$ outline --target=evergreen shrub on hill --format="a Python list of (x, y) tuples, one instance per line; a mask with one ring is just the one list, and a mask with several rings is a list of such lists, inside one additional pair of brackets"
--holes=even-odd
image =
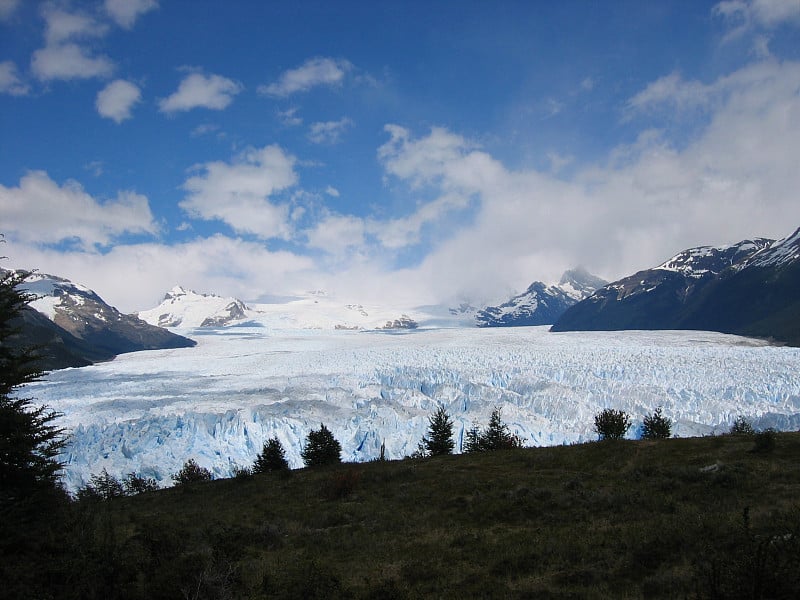
[(341, 462), (341, 446), (324, 424), (321, 424), (320, 430), (311, 430), (307, 436), (306, 444), (301, 451), (301, 456), (306, 466), (311, 467), (339, 463)]
[(624, 438), (631, 426), (630, 416), (625, 411), (607, 408), (596, 415), (594, 419), (595, 429), (599, 436), (599, 440), (615, 440)]

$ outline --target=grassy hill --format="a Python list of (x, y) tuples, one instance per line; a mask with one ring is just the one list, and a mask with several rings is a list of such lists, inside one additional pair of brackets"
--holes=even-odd
[(800, 589), (800, 433), (782, 433), (772, 452), (755, 452), (752, 435), (654, 441), (599, 442), (573, 446), (514, 450), (426, 459), (354, 464), (199, 483), (104, 502), (76, 504), (70, 550), (71, 591), (81, 597), (126, 598), (539, 598), (790, 598)]

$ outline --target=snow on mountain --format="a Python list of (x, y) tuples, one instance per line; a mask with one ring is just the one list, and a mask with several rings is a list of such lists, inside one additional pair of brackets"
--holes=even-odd
[(97, 294), (87, 287), (53, 275), (34, 273), (19, 287), (38, 297), (29, 304), (29, 308), (46, 317), (53, 324), (48, 328), (40, 321), (25, 316), (21, 334), (23, 341), (28, 338), (41, 348), (41, 369), (51, 369), (80, 365), (101, 360), (108, 360), (121, 353), (162, 348), (189, 347), (195, 345), (191, 340), (151, 325), (134, 316), (121, 313), (115, 308), (109, 305)]
[(747, 266), (752, 266), (764, 268), (771, 267), (784, 267), (797, 262), (800, 260), (800, 227), (792, 234), (764, 248), (750, 258), (747, 262)]
[(582, 269), (578, 268), (564, 272), (558, 285), (547, 285), (541, 282), (534, 282), (526, 291), (495, 307), (490, 306), (476, 313), (476, 323), (480, 327), (529, 326), (553, 324), (571, 306), (589, 296), (606, 282)]
[(186, 289), (180, 286), (176, 286), (165, 295), (162, 302), (156, 308), (138, 312), (139, 318), (149, 323), (162, 327), (215, 327), (227, 325), (247, 318), (247, 307), (242, 301), (231, 297), (225, 298), (212, 294), (200, 294), (194, 291)]
[(728, 268), (745, 265), (747, 260), (763, 249), (770, 247), (774, 240), (763, 238), (756, 238), (751, 240), (744, 240), (736, 244), (713, 247), (705, 246), (684, 250), (655, 268), (655, 270), (661, 270), (678, 272), (687, 277), (698, 278), (708, 275), (718, 275)]
[(293, 467), (301, 467), (300, 449), (308, 432), (324, 423), (342, 444), (344, 461), (362, 461), (378, 457), (382, 442), (390, 459), (413, 453), (436, 406), (443, 403), (455, 422), (456, 451), (462, 447), (464, 433), (475, 423), (485, 425), (493, 408), (501, 408), (503, 420), (529, 445), (554, 445), (595, 439), (592, 416), (607, 406), (626, 410), (638, 421), (659, 406), (676, 422), (674, 433), (683, 436), (725, 431), (736, 416), (745, 414), (757, 426), (796, 430), (800, 425), (800, 349), (769, 346), (757, 340), (707, 332), (607, 332), (552, 334), (544, 328), (485, 329), (465, 328), (408, 330), (403, 332), (278, 330), (249, 326), (196, 330), (198, 347), (122, 355), (112, 362), (49, 373), (47, 380), (30, 385), (25, 392), (64, 414), (59, 424), (71, 430), (70, 442), (63, 455), (68, 487), (73, 490), (104, 468), (118, 477), (133, 471), (157, 478), (164, 487), (187, 459), (194, 458), (218, 477), (231, 476), (234, 466), (251, 465), (266, 439), (278, 436)]

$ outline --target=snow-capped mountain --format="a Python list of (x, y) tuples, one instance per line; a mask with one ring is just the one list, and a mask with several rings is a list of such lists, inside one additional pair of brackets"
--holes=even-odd
[(553, 324), (571, 306), (591, 295), (594, 291), (608, 283), (580, 268), (565, 271), (558, 285), (547, 285), (538, 281), (531, 284), (527, 290), (499, 306), (486, 308), (476, 313), (476, 323), (480, 327), (530, 326)]
[(637, 273), (603, 287), (590, 297), (566, 311), (553, 327), (553, 331), (643, 329), (697, 329), (770, 337), (791, 343), (800, 343), (800, 229), (790, 236), (778, 241), (761, 238), (746, 240), (730, 246), (693, 248), (683, 251), (657, 267)]
[(35, 273), (20, 287), (38, 297), (29, 304), (30, 312), (26, 311), (22, 314), (23, 327), (20, 342), (34, 342), (42, 347), (42, 368), (46, 370), (74, 366), (83, 366), (90, 363), (110, 359), (119, 354), (133, 351), (194, 346), (195, 342), (161, 328), (150, 325), (132, 315), (126, 315), (109, 305), (91, 289), (57, 276)]
[(137, 313), (139, 317), (150, 324), (162, 327), (218, 327), (227, 325), (247, 319), (248, 314), (248, 308), (242, 301), (231, 297), (226, 298), (211, 294), (200, 294), (194, 291), (186, 289), (180, 286), (176, 286), (165, 295), (162, 302), (155, 308)]

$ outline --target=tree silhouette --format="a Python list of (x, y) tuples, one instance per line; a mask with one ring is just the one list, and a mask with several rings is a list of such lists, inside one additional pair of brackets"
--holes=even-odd
[(310, 431), (307, 438), (305, 447), (301, 451), (301, 456), (306, 466), (311, 467), (341, 462), (341, 445), (323, 423), (319, 430)]
[(452, 454), (454, 446), (454, 442), (452, 438), (453, 432), (453, 423), (443, 406), (439, 406), (434, 414), (429, 417), (429, 426), (427, 436), (423, 437), (418, 448), (419, 453), (425, 456), (432, 456), (448, 454)]
[(253, 467), (253, 473), (263, 473), (277, 471), (285, 471), (289, 469), (288, 463), (285, 457), (285, 452), (283, 447), (279, 440), (275, 437), (268, 440), (263, 446), (262, 451), (257, 457)]

